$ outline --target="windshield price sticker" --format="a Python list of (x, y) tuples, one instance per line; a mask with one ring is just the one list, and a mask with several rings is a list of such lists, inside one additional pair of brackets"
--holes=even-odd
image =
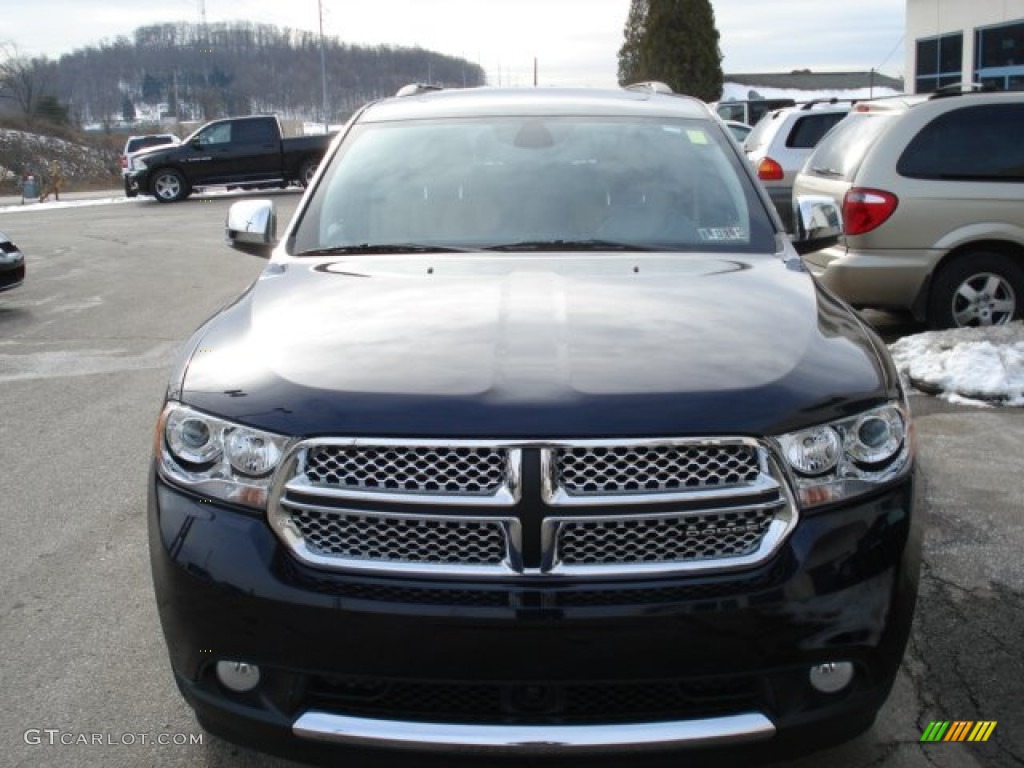
[(707, 242), (726, 242), (745, 241), (748, 239), (746, 230), (741, 227), (726, 227), (722, 228), (698, 228), (698, 234), (701, 240)]

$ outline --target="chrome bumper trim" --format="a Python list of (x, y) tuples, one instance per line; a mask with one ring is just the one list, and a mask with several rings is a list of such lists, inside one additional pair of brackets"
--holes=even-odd
[(602, 753), (727, 745), (769, 739), (775, 734), (775, 727), (766, 716), (755, 712), (707, 719), (637, 723), (588, 725), (529, 725), (509, 726), (399, 721), (347, 716), (309, 710), (296, 720), (292, 729), (296, 736), (311, 740), (366, 747), (429, 751), (477, 752), (483, 751), (518, 755), (598, 752)]

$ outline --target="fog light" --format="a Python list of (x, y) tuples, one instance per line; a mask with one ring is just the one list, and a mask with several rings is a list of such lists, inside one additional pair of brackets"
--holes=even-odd
[(216, 666), (216, 675), (221, 684), (230, 690), (241, 693), (253, 690), (260, 683), (260, 672), (258, 666), (241, 662), (229, 661), (219, 661)]
[(824, 693), (836, 693), (847, 687), (853, 679), (854, 668), (851, 662), (830, 662), (814, 666), (810, 669), (809, 678), (811, 685), (817, 690)]

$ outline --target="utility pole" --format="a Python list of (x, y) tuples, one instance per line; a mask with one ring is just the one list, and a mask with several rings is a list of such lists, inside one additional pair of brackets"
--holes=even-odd
[(318, 0), (319, 16), (320, 49), (321, 57), (322, 93), (322, 109), (325, 135), (329, 132), (328, 104), (325, 47), (323, 24), (323, 4), (322, 0)]

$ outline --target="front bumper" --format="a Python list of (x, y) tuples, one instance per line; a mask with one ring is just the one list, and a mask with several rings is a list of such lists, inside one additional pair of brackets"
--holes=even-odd
[(0, 292), (20, 286), (24, 281), (26, 274), (26, 267), (24, 255), (18, 250), (5, 251), (0, 246)]
[[(804, 517), (775, 558), (757, 568), (737, 573), (595, 583), (584, 579), (513, 579), (494, 583), (383, 578), (327, 572), (299, 564), (287, 553), (262, 518), (183, 493), (153, 478), (149, 506), (151, 558), (160, 614), (177, 683), (205, 726), (224, 737), (272, 752), (329, 761), (338, 749), (392, 766), (404, 755), (419, 765), (431, 754), (445, 766), (474, 755), (561, 758), (585, 753), (587, 766), (623, 750), (652, 761), (682, 750), (717, 756), (739, 748), (767, 760), (835, 743), (868, 727), (892, 686), (906, 644), (917, 587), (921, 516), (914, 512), (913, 478), (856, 504)], [(851, 661), (857, 668), (853, 685), (839, 694), (821, 694), (808, 685), (809, 666), (829, 661)], [(251, 693), (233, 695), (218, 683), (213, 670), (219, 659), (260, 665), (261, 685)]]
[(148, 170), (142, 170), (140, 171), (133, 171), (124, 175), (124, 183), (125, 195), (130, 198), (138, 196), (140, 194), (149, 194), (149, 174)]

